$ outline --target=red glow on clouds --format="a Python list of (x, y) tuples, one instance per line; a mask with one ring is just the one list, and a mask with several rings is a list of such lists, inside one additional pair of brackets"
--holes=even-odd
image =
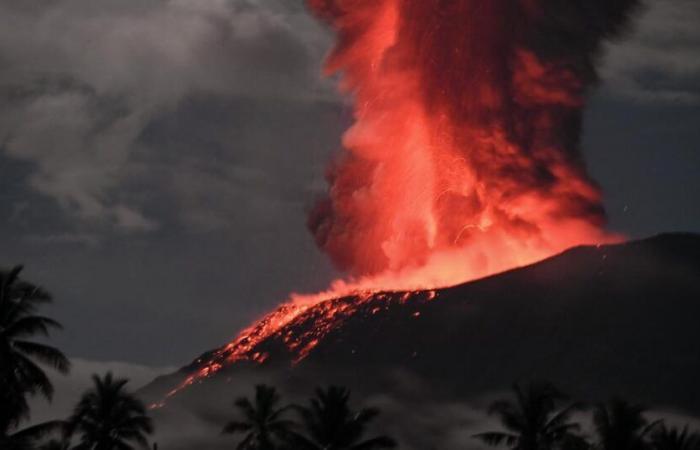
[(335, 28), (339, 40), (326, 65), (327, 74), (341, 74), (341, 89), (354, 97), (355, 124), (343, 135), (344, 152), (329, 172), (329, 197), (318, 204), (308, 223), (319, 245), (342, 268), (359, 277), (372, 277), (378, 288), (429, 288), (450, 285), (537, 261), (575, 245), (607, 240), (601, 229), (604, 219), (600, 192), (588, 177), (579, 154), (577, 132), (586, 84), (571, 67), (568, 57), (543, 59), (525, 44), (541, 13), (536, 2), (462, 0), (447, 2), (436, 0), (310, 0), (310, 7)]
[[(592, 38), (585, 24), (569, 33), (570, 17), (586, 19), (573, 3), (533, 0), (307, 0), (311, 10), (333, 27), (338, 43), (326, 61), (326, 75), (340, 75), (340, 90), (353, 99), (355, 122), (342, 138), (343, 152), (328, 171), (329, 192), (309, 216), (309, 225), (319, 246), (349, 277), (333, 283), (326, 293), (294, 297), (242, 332), (234, 341), (219, 350), (170, 395), (238, 360), (264, 362), (269, 356), (257, 347), (272, 336), (281, 337), (297, 362), (307, 356), (327, 333), (381, 292), (406, 290), (400, 301), (435, 299), (435, 288), (449, 286), (538, 261), (576, 245), (608, 242), (616, 238), (603, 231), (605, 220), (600, 191), (587, 175), (580, 153), (580, 126), (586, 91), (596, 78), (593, 63), (598, 42), (612, 33), (633, 0), (613, 4), (595, 2), (601, 14), (614, 18)], [(556, 46), (556, 32), (570, 38), (562, 48)], [(312, 320), (313, 328), (294, 327)], [(568, 20), (547, 23), (560, 15)]]

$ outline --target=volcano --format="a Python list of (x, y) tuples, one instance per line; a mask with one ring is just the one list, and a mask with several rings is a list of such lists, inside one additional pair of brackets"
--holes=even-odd
[[(336, 44), (325, 62), (325, 74), (336, 76), (353, 109), (353, 124), (343, 135), (341, 149), (327, 171), (328, 192), (311, 209), (307, 224), (318, 246), (345, 276), (323, 293), (291, 298), (238, 335), (231, 343), (206, 353), (176, 373), (157, 380), (142, 391), (159, 415), (184, 414), (201, 418), (215, 427), (225, 421), (227, 403), (244, 388), (266, 380), (279, 386), (288, 396), (301, 396), (318, 384), (341, 383), (368, 396), (398, 399), (397, 417), (406, 418), (408, 408), (423, 412), (428, 401), (467, 401), (503, 389), (515, 380), (544, 378), (589, 401), (615, 394), (656, 405), (700, 413), (698, 342), (700, 338), (700, 235), (668, 234), (629, 243), (607, 229), (602, 193), (588, 172), (581, 147), (582, 117), (588, 95), (598, 82), (597, 65), (606, 42), (623, 35), (632, 14), (639, 9), (640, 1), (468, 0), (307, 0), (308, 7), (336, 34)], [(452, 448), (435, 442), (420, 444), (420, 436), (404, 440), (419, 448)], [(415, 428), (402, 418), (401, 437)], [(203, 442), (191, 443), (189, 448), (203, 448)], [(446, 434), (432, 428), (431, 437)]]
[[(508, 387), (515, 380), (548, 379), (562, 386), (573, 395), (592, 401), (618, 394), (651, 405), (675, 408), (700, 415), (700, 325), (700, 234), (664, 234), (643, 240), (613, 245), (577, 247), (541, 262), (449, 288), (428, 291), (386, 292), (330, 299), (317, 303), (259, 342), (238, 342), (244, 350), (231, 349), (231, 344), (204, 354), (174, 374), (161, 377), (142, 390), (144, 397), (159, 404), (161, 413), (178, 407), (195, 411), (228, 406), (234, 392), (251, 387), (252, 383), (272, 379), (293, 393), (325, 383), (342, 383), (368, 395), (397, 391), (396, 374), (425, 382), (434, 397), (467, 399)], [(267, 318), (250, 329), (265, 327)]]

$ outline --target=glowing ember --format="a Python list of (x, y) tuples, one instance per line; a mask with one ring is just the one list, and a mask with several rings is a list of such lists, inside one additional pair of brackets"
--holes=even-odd
[[(311, 296), (297, 296), (264, 317), (211, 357), (179, 389), (220, 370), (225, 365), (242, 359), (263, 363), (268, 356), (256, 347), (267, 338), (281, 336), (297, 362), (307, 356), (328, 332), (354, 313), (377, 292), (392, 290), (416, 291), (452, 285), (537, 261), (576, 245), (606, 242), (616, 239), (602, 230), (605, 222), (600, 191), (588, 176), (580, 153), (580, 133), (585, 94), (596, 79), (595, 61), (603, 40), (616, 34), (637, 0), (450, 0), (308, 0), (309, 7), (336, 30), (339, 42), (326, 63), (327, 74), (341, 74), (341, 90), (354, 98), (355, 123), (343, 136), (344, 151), (329, 171), (329, 196), (318, 203), (308, 220), (320, 248), (327, 252), (337, 266), (351, 274), (347, 281), (336, 281), (327, 292)], [(294, 325), (312, 319), (313, 329), (296, 334)], [(425, 291), (420, 297), (428, 301), (436, 294)], [(409, 301), (414, 295), (407, 293), (401, 301)]]
[(337, 30), (340, 42), (328, 60), (326, 72), (343, 74), (341, 88), (355, 96), (355, 122), (343, 137), (345, 151), (329, 173), (330, 196), (317, 205), (309, 223), (321, 248), (328, 252), (339, 267), (361, 275), (383, 274), (380, 287), (408, 288), (450, 285), (537, 261), (577, 244), (602, 242), (608, 238), (600, 231), (605, 219), (599, 190), (586, 174), (579, 150), (579, 126), (585, 91), (591, 83), (592, 49), (577, 53), (577, 40), (591, 37), (568, 33), (565, 52), (559, 52), (555, 43), (536, 40), (559, 38), (549, 16), (564, 8), (550, 1), (478, 0), (310, 0), (311, 7)]
[[(241, 361), (251, 361), (261, 364), (266, 361), (269, 355), (259, 350), (258, 346), (271, 337), (281, 338), (291, 353), (295, 355), (294, 363), (301, 361), (310, 353), (327, 334), (355, 314), (371, 300), (380, 301), (388, 306), (391, 302), (402, 303), (412, 300), (425, 302), (434, 300), (438, 294), (434, 291), (408, 292), (399, 295), (388, 293), (364, 292), (337, 298), (331, 298), (334, 293), (330, 291), (313, 296), (293, 296), (289, 302), (282, 305), (242, 332), (234, 341), (219, 349), (206, 360), (197, 361), (200, 367), (197, 371), (188, 376), (181, 384), (167, 394), (166, 398), (174, 395), (183, 389), (216, 373), (227, 365)], [(374, 306), (367, 311), (367, 315), (374, 315), (383, 308)], [(314, 323), (310, 328), (298, 326), (308, 322)], [(150, 405), (154, 408), (163, 406), (164, 402)]]

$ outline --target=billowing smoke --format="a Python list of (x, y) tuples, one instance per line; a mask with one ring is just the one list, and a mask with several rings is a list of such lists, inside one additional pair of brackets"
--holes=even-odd
[[(605, 218), (599, 190), (586, 173), (580, 150), (580, 133), (585, 95), (596, 80), (595, 63), (604, 40), (618, 34), (637, 1), (629, 0), (308, 0), (310, 7), (336, 29), (339, 42), (327, 61), (327, 73), (342, 72), (341, 88), (354, 96), (355, 123), (343, 137), (344, 152), (329, 171), (330, 195), (314, 208), (308, 222), (320, 247), (353, 276), (333, 282), (327, 291), (311, 295), (294, 295), (207, 358), (182, 383), (166, 395), (166, 399), (237, 361), (265, 362), (270, 355), (258, 345), (280, 337), (297, 362), (304, 359), (333, 329), (374, 301), (432, 301), (437, 295), (433, 288), (447, 286), (536, 261), (578, 244), (599, 243), (616, 238), (604, 231)], [(410, 292), (386, 294), (389, 289)]]
[(412, 282), (425, 285), (448, 284), (535, 261), (574, 245), (606, 241), (612, 237), (603, 231), (605, 217), (599, 189), (587, 174), (580, 147), (582, 113), (587, 93), (597, 80), (596, 65), (604, 41), (620, 34), (639, 1), (627, 0), (308, 0), (310, 8), (337, 32), (337, 44), (326, 63), (327, 74), (341, 74), (340, 90), (354, 97), (355, 124), (343, 135), (343, 152), (328, 171), (329, 193), (312, 211), (308, 223), (319, 245), (339, 267), (357, 275), (413, 272)]

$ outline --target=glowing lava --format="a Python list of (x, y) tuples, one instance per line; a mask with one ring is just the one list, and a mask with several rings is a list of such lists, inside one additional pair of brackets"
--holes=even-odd
[(580, 153), (579, 133), (585, 92), (594, 80), (593, 62), (600, 38), (584, 30), (567, 29), (567, 18), (585, 23), (585, 7), (570, 6), (583, 1), (559, 2), (543, 0), (310, 0), (310, 6), (338, 32), (338, 44), (325, 65), (328, 74), (342, 74), (341, 89), (355, 97), (355, 123), (343, 137), (344, 151), (329, 173), (330, 195), (318, 204), (308, 223), (318, 242), (339, 267), (357, 275), (396, 274), (390, 288), (450, 285), (537, 261), (577, 244), (602, 242), (607, 236), (600, 230), (605, 221), (600, 192), (587, 175)]
[[(327, 293), (295, 297), (251, 326), (207, 361), (180, 388), (220, 370), (224, 365), (241, 360), (263, 361), (267, 357), (256, 348), (270, 336), (282, 336), (297, 360), (305, 357), (325, 334), (379, 291), (431, 289), (455, 284), (534, 262), (576, 245), (607, 242), (615, 238), (603, 231), (605, 220), (600, 191), (587, 174), (580, 151), (580, 132), (586, 93), (596, 80), (595, 63), (603, 41), (619, 32), (636, 0), (307, 0), (311, 9), (335, 30), (339, 41), (327, 61), (326, 73), (340, 75), (340, 90), (353, 98), (355, 122), (343, 137), (343, 151), (328, 172), (329, 192), (309, 216), (309, 225), (320, 248), (329, 254), (336, 265), (350, 274), (346, 281), (337, 281)], [(315, 329), (298, 337), (292, 330), (295, 323), (311, 315)]]

